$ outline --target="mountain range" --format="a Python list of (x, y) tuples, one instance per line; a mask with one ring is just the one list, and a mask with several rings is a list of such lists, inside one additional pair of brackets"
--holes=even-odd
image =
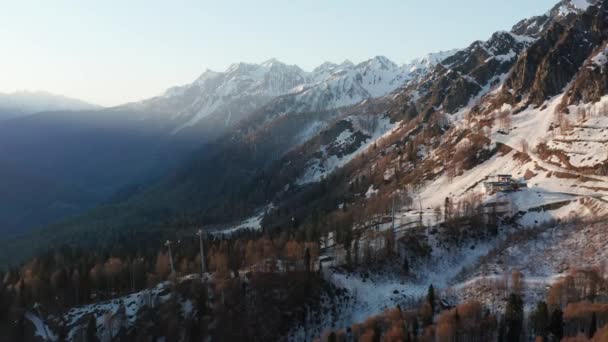
[[(220, 223), (240, 218), (272, 203), (285, 194), (281, 189), (318, 182), (359, 155), (370, 143), (408, 122), (422, 121), (425, 127), (439, 115), (447, 115), (438, 129), (445, 130), (450, 121), (469, 113), (483, 112), (480, 108), (514, 105), (524, 88), (506, 91), (505, 85), (530, 87), (539, 71), (524, 60), (538, 49), (550, 49), (554, 41), (573, 27), (591, 4), (584, 1), (562, 1), (544, 15), (523, 20), (515, 25), (510, 32), (497, 32), (486, 41), (478, 41), (463, 49), (429, 55), (400, 66), (384, 57), (376, 57), (358, 64), (347, 61), (340, 64), (325, 63), (310, 72), (271, 59), (260, 64), (239, 63), (231, 65), (225, 72), (206, 71), (190, 84), (171, 88), (155, 98), (99, 110), (48, 112), (10, 120), (0, 125), (0, 158), (7, 163), (36, 177), (48, 179), (59, 189), (76, 189), (86, 205), (72, 204), (76, 212), (85, 212), (92, 204), (107, 203), (111, 208), (128, 206), (127, 212), (155, 210), (162, 212), (206, 212), (199, 219)], [(568, 83), (580, 64), (600, 42), (594, 37), (586, 51), (578, 51), (580, 61), (555, 84), (538, 84), (537, 88), (555, 95)], [(27, 220), (22, 224), (9, 226), (9, 231), (18, 232), (33, 226), (53, 223), (48, 220)], [(263, 196), (252, 194), (258, 183), (269, 177), (275, 178)], [(10, 197), (2, 200), (28, 213), (29, 202), (12, 201)], [(534, 103), (538, 104), (550, 94), (533, 94)], [(579, 89), (578, 99), (589, 100), (588, 91)], [(242, 201), (240, 210), (225, 211)], [(101, 209), (89, 215), (103, 215)], [(601, 90), (592, 99), (598, 101)], [(556, 60), (544, 62), (547, 67)], [(276, 175), (289, 175), (287, 180)], [(58, 203), (66, 202), (59, 195)], [(558, 57), (566, 52), (554, 52)]]
[[(604, 274), (608, 243), (608, 91), (608, 0), (562, 0), (544, 14), (522, 20), (511, 28), (461, 48), (424, 57), (400, 66), (382, 56), (359, 63), (325, 63), (309, 72), (272, 59), (260, 64), (237, 63), (222, 72), (206, 71), (191, 83), (171, 88), (155, 98), (97, 110), (45, 112), (0, 122), (0, 157), (5, 185), (17, 188), (0, 194), (1, 218), (17, 235), (0, 243), (0, 265), (18, 262), (36, 254), (55, 260), (54, 283), (68, 282), (65, 259), (46, 251), (53, 247), (78, 261), (75, 265), (100, 284), (124, 281), (133, 293), (136, 266), (149, 289), (118, 297), (110, 284), (108, 302), (89, 303), (47, 318), (48, 325), (73, 335), (84, 328), (86, 314), (103, 336), (115, 337), (120, 333), (97, 321), (128, 314), (123, 332), (142, 333), (141, 324), (150, 324), (150, 311), (179, 311), (175, 324), (185, 336), (197, 323), (188, 320), (197, 315), (206, 332), (220, 340), (251, 333), (262, 340), (334, 340), (395, 334), (403, 336), (476, 336), (470, 340), (486, 340), (514, 330), (512, 320), (521, 323), (511, 340), (546, 335), (548, 312), (540, 325), (536, 317), (550, 306), (558, 326), (549, 336), (585, 334), (592, 339), (608, 291)], [(198, 297), (188, 293), (200, 278), (210, 295), (202, 305), (192, 308)], [(282, 310), (260, 309), (255, 300), (287, 302), (291, 304)], [(305, 285), (305, 290), (272, 277), (278, 273)], [(307, 303), (292, 305), (291, 289), (298, 289)], [(263, 329), (276, 321), (289, 322), (283, 330)], [(249, 315), (243, 329), (232, 329), (234, 320)], [(37, 328), (44, 325), (40, 311), (29, 319)], [(41, 268), (39, 259), (33, 259), (20, 271)], [(25, 288), (17, 271), (5, 277)], [(206, 247), (209, 270), (198, 253)], [(314, 288), (314, 277), (322, 278), (323, 289)], [(122, 273), (112, 272), (123, 256)], [(32, 199), (37, 189), (44, 189), (45, 196)], [(173, 254), (180, 265), (174, 271)]]
[[(16, 93), (10, 97), (20, 99), (23, 110), (10, 112), (13, 119), (0, 123), (0, 159), (17, 171), (9, 173), (3, 179), (6, 183), (19, 184), (27, 183), (20, 172), (46, 180), (55, 186), (46, 193), (55, 199), (40, 211), (32, 211), (32, 204), (25, 198), (18, 199), (7, 194), (0, 203), (9, 203), (13, 209), (0, 217), (4, 231), (18, 234), (32, 227), (52, 223), (48, 218), (68, 217), (54, 212), (59, 210), (56, 203), (64, 203), (73, 209), (69, 213), (79, 213), (114, 196), (117, 192), (122, 194), (156, 178), (196, 151), (201, 146), (214, 141), (234, 127), (248, 126), (248, 130), (288, 113), (315, 113), (325, 112), (387, 94), (401, 86), (408, 80), (421, 75), (440, 59), (452, 53), (432, 54), (400, 67), (384, 57), (377, 57), (356, 65), (348, 61), (341, 64), (325, 63), (311, 72), (273, 60), (258, 64), (239, 63), (231, 65), (225, 72), (206, 71), (190, 84), (169, 89), (160, 96), (134, 103), (101, 109), (75, 102), (71, 107), (60, 97), (34, 93)], [(297, 143), (324, 127), (322, 122), (315, 122), (302, 137), (291, 143)], [(87, 201), (72, 201), (61, 196), (67, 191), (80, 194), (74, 198), (87, 198)], [(15, 210), (22, 219), (16, 222), (12, 217)], [(332, 114), (322, 114), (322, 121), (330, 120)], [(31, 113), (43, 109), (48, 111)]]
[(83, 101), (63, 96), (40, 91), (18, 91), (11, 93), (0, 93), (0, 120), (8, 119), (44, 111), (71, 110), (72, 111), (98, 109), (102, 107), (96, 105), (87, 103)]

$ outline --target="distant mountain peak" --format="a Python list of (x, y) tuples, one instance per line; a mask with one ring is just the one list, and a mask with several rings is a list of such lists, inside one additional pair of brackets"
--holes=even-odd
[(405, 67), (409, 68), (411, 72), (412, 71), (417, 70), (423, 68), (428, 68), (440, 63), (444, 60), (460, 51), (460, 49), (450, 49), (452, 50), (441, 51), (427, 54), (422, 57), (413, 60), (405, 64)]
[(207, 69), (193, 82), (197, 84), (201, 84), (208, 80), (216, 77), (221, 74), (221, 73), (208, 69)]
[(47, 111), (74, 110), (89, 110), (100, 109), (101, 107), (97, 105), (88, 103), (78, 99), (71, 98), (61, 95), (54, 94), (46, 91), (32, 90), (19, 90), (11, 93), (0, 93), (0, 119), (30, 114)]
[(354, 66), (354, 64), (351, 60), (347, 59), (346, 58), (343, 62), (338, 65), (338, 66), (343, 67), (350, 66)]
[(232, 124), (278, 97), (286, 95), (289, 99), (289, 105), (279, 105), (268, 112), (280, 107), (281, 113), (323, 111), (356, 104), (368, 99), (385, 96), (402, 86), (413, 77), (417, 77), (454, 52), (447, 52), (424, 56), (414, 65), (399, 66), (387, 57), (379, 55), (356, 64), (347, 59), (339, 64), (328, 62), (323, 63), (310, 72), (302, 70), (299, 66), (286, 64), (273, 57), (258, 64), (242, 62), (231, 64), (224, 72), (218, 72), (207, 69), (192, 83), (168, 89), (162, 96), (129, 105), (137, 110), (169, 114), (175, 125), (174, 133), (196, 125), (207, 116), (226, 117), (225, 124)]
[(287, 66), (286, 64), (280, 61), (276, 58), (271, 58), (261, 63), (260, 66), (266, 67), (281, 66)]
[(385, 56), (376, 56), (372, 58), (359, 64), (358, 67), (367, 67), (372, 68), (385, 69), (385, 70), (398, 68), (397, 64), (396, 64)]

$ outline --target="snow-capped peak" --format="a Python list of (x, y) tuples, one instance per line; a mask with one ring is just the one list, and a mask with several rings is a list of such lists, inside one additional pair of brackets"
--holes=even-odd
[(386, 70), (398, 68), (397, 64), (396, 64), (392, 61), (386, 57), (382, 56), (377, 56), (373, 58), (368, 60), (361, 63), (356, 67), (359, 67), (369, 69), (382, 69)]
[(270, 68), (274, 66), (278, 66), (280, 67), (287, 66), (286, 64), (279, 61), (279, 60), (275, 58), (271, 58), (261, 63), (260, 66), (263, 67)]
[(590, 6), (596, 3), (596, 0), (566, 0), (561, 2), (557, 7), (557, 12), (555, 9), (552, 11), (554, 15), (563, 17), (568, 15), (572, 13), (577, 13), (586, 11)]
[(398, 65), (386, 57), (378, 56), (354, 65), (349, 60), (339, 65), (327, 62), (313, 70), (312, 77), (314, 84), (301, 86), (297, 91), (298, 100), (294, 110), (304, 110), (309, 111), (329, 109), (356, 104), (370, 98), (382, 97), (392, 92), (414, 78), (421, 76), (433, 66), (456, 52), (456, 50), (428, 55), (403, 66)]
[(597, 2), (595, 1), (591, 0), (569, 0), (568, 2), (575, 8), (580, 10), (583, 11), (587, 10), (589, 6)]
[(422, 57), (413, 60), (406, 64), (402, 67), (412, 72), (423, 69), (427, 69), (436, 65), (440, 63), (447, 58), (452, 56), (460, 50), (458, 49), (451, 49), (453, 50), (442, 51), (434, 53), (430, 53)]
[(210, 79), (212, 79), (220, 75), (221, 73), (208, 69), (207, 69), (193, 82), (196, 84), (202, 84), (206, 81)]
[(353, 67), (354, 65), (354, 63), (348, 59), (345, 59), (343, 62), (338, 65), (338, 67), (345, 68)]
[(322, 111), (355, 104), (368, 99), (387, 95), (413, 78), (421, 76), (427, 69), (454, 53), (450, 51), (428, 55), (417, 60), (413, 63), (400, 66), (384, 56), (377, 56), (354, 65), (349, 59), (339, 63), (325, 62), (310, 72), (306, 72), (296, 65), (288, 65), (274, 58), (265, 61), (259, 64), (242, 62), (232, 64), (223, 72), (207, 70), (191, 83), (183, 86), (170, 88), (160, 97), (132, 105), (142, 109), (160, 109), (169, 113), (176, 122), (176, 132), (196, 124), (202, 119), (214, 113), (230, 115), (226, 122), (237, 120), (279, 96), (286, 95), (293, 96), (293, 103), (280, 111), (285, 112)]

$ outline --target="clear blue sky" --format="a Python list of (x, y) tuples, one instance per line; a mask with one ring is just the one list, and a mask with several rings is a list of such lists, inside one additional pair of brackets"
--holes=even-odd
[(22, 89), (50, 91), (104, 105), (113, 105), (157, 95), (168, 87), (190, 82), (207, 68), (220, 71), (236, 61), (260, 62), (272, 57), (308, 70), (327, 60), (337, 62), (347, 59), (358, 62), (377, 55), (385, 55), (399, 64), (429, 52), (464, 47), (475, 40), (487, 38), (494, 31), (508, 29), (522, 18), (544, 13), (558, 0), (299, 0), (294, 1), (246, 0), (187, 1), (123, 0), (74, 1), (62, 0), (18, 1), (0, 0), (0, 92), (9, 92)]

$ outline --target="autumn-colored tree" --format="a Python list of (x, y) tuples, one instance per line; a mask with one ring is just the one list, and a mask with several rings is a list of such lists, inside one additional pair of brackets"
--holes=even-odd
[(159, 251), (159, 252), (156, 259), (155, 270), (156, 275), (162, 279), (166, 279), (168, 277), (171, 272), (170, 263), (168, 254), (164, 253), (163, 251)]
[(116, 291), (118, 288), (118, 278), (120, 273), (123, 269), (123, 264), (120, 258), (114, 257), (110, 257), (104, 265), (104, 271), (106, 278), (108, 282), (108, 288), (113, 291)]
[(250, 265), (256, 264), (260, 262), (262, 258), (262, 254), (259, 248), (258, 249), (258, 244), (257, 242), (253, 240), (249, 240), (246, 246), (245, 259), (247, 264)]
[(487, 324), (492, 317), (484, 317), (481, 303), (473, 301), (458, 305), (456, 308), (443, 312), (438, 318), (436, 330), (436, 337), (438, 341), (444, 341), (448, 342), (461, 340), (466, 341), (473, 341), (482, 340), (487, 329), (492, 327)]
[(599, 329), (593, 337), (591, 341), (594, 342), (601, 342), (608, 341), (608, 325), (603, 325), (605, 326), (600, 329)]
[(522, 295), (524, 288), (524, 276), (522, 272), (516, 269), (513, 269), (511, 275), (511, 291), (516, 294), (520, 296)]
[(90, 278), (94, 288), (98, 290), (102, 290), (105, 286), (104, 272), (102, 263), (98, 262), (91, 269), (89, 273), (90, 273)]
[(296, 241), (295, 240), (291, 240), (286, 243), (284, 247), (284, 251), (285, 257), (293, 261), (299, 260), (303, 257), (304, 253), (304, 246)]

